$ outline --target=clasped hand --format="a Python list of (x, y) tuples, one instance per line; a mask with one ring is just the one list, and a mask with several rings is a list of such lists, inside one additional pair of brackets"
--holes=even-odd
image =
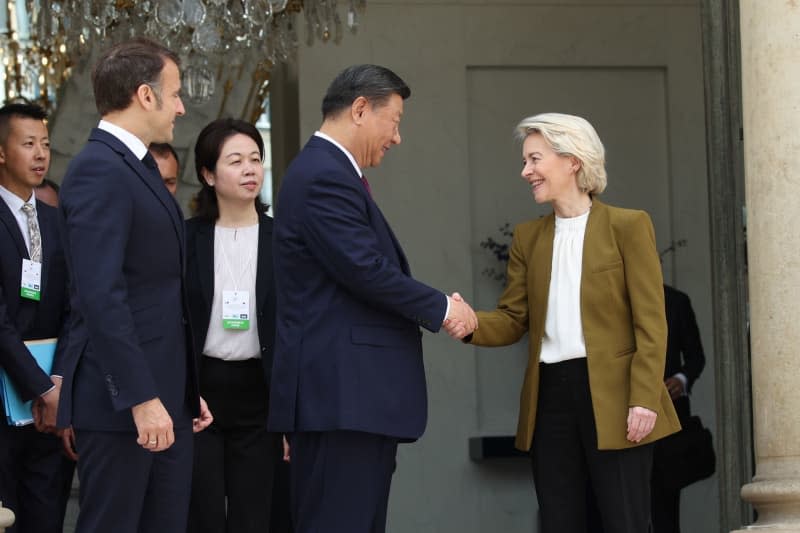
[(444, 327), (447, 333), (454, 339), (461, 339), (470, 334), (478, 328), (478, 320), (474, 311), (468, 303), (466, 303), (459, 293), (455, 292), (450, 296), (448, 296), (449, 304), (449, 311), (444, 323)]

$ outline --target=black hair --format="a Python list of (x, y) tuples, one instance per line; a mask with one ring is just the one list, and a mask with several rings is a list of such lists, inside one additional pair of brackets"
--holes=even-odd
[(170, 143), (151, 143), (148, 148), (150, 152), (161, 157), (161, 158), (165, 158), (170, 155), (175, 158), (176, 163), (180, 166), (180, 160), (177, 153), (174, 148)]
[(27, 118), (44, 121), (47, 119), (47, 113), (40, 105), (25, 103), (11, 103), (0, 107), (0, 144), (6, 143), (10, 130), (10, 123), (12, 118)]
[(335, 77), (328, 88), (322, 103), (322, 111), (323, 119), (334, 117), (347, 108), (359, 97), (365, 97), (373, 106), (382, 106), (394, 94), (401, 96), (403, 100), (410, 98), (411, 90), (399, 76), (387, 68), (381, 66), (368, 64), (350, 66)]

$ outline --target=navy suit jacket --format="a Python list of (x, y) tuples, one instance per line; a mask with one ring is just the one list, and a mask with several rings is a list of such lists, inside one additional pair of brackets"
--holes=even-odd
[(71, 276), (72, 315), (58, 423), (88, 430), (111, 431), (136, 431), (130, 407), (158, 396), (172, 418), (175, 428), (187, 427), (199, 410), (196, 371), (185, 312), (184, 269), (184, 222), (180, 208), (166, 189), (155, 171), (147, 168), (119, 139), (104, 131), (95, 128), (83, 150), (73, 158), (66, 172), (60, 193), (60, 206), (67, 262)]
[(277, 202), (274, 232), (274, 256), (277, 303), (276, 337), (270, 403), (269, 428), (281, 432), (354, 430), (414, 441), (424, 432), (427, 416), (427, 396), (419, 325), (434, 332), (440, 328), (447, 306), (445, 294), (412, 279), (404, 253), (375, 202), (371, 199), (352, 164), (341, 150), (322, 138), (312, 137), (287, 170)]
[[(205, 344), (210, 320), (221, 320), (221, 317), (211, 317), (211, 313), (214, 293), (214, 247), (215, 223), (198, 218), (193, 218), (187, 221), (187, 286), (189, 307), (196, 357), (200, 357)], [(261, 355), (266, 382), (269, 386), (275, 333), (275, 297), (272, 258), (272, 240), (273, 220), (262, 213), (259, 222), (259, 234), (256, 279), (256, 317)]]
[[(40, 369), (22, 341), (46, 338), (59, 337), (63, 347), (66, 339), (62, 329), (68, 315), (67, 274), (63, 249), (58, 232), (57, 209), (41, 202), (36, 202), (37, 215), (42, 241), (42, 255), (41, 300), (37, 302), (20, 297), (21, 267), (23, 258), (29, 259), (29, 255), (17, 221), (5, 202), (0, 198), (0, 365), (15, 384), (24, 400), (29, 400), (52, 388), (50, 377)], [(58, 349), (52, 373), (61, 374), (60, 362), (63, 350)]]
[(688, 295), (664, 284), (665, 305), (668, 329), (667, 350), (665, 369), (665, 379), (679, 373), (683, 373), (687, 378), (689, 392), (704, 368), (705, 358), (699, 331), (694, 312)]

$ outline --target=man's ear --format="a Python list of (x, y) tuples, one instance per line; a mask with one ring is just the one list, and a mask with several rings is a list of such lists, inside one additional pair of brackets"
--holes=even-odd
[(4, 147), (0, 146), (0, 164), (4, 164), (6, 163), (6, 159)]
[(137, 89), (134, 98), (139, 104), (139, 105), (145, 109), (151, 109), (156, 107), (157, 101), (155, 93), (152, 87), (147, 84), (141, 84)]
[(369, 104), (368, 100), (362, 96), (358, 96), (353, 102), (351, 106), (351, 115), (354, 121), (358, 124), (360, 124), (365, 112), (367, 111)]

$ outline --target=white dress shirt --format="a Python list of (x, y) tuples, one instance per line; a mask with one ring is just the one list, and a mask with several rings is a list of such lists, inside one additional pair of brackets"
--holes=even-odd
[(0, 195), (7, 205), (14, 216), (21, 232), (28, 252), (30, 255), (30, 236), (28, 226), (28, 217), (22, 208), (25, 203), (30, 203), (36, 210), (36, 202), (35, 195), (32, 193), (30, 198), (26, 201), (22, 200), (21, 198), (4, 187), (0, 185)]
[(101, 120), (98, 125), (98, 129), (105, 131), (118, 139), (139, 159), (143, 159), (147, 152), (147, 147), (142, 140), (137, 137), (132, 133), (116, 125), (104, 120)]
[(335, 146), (343, 152), (347, 157), (350, 161), (359, 176), (363, 178), (363, 173), (361, 169), (357, 163), (354, 157), (345, 147), (328, 135), (320, 131), (316, 131), (313, 136), (319, 137), (329, 142)]
[(555, 363), (568, 360), (587, 357), (581, 317), (580, 292), (582, 269), (583, 244), (589, 211), (582, 215), (571, 218), (561, 218), (556, 215), (551, 275), (544, 335), (541, 348), (540, 361), (544, 363)]

